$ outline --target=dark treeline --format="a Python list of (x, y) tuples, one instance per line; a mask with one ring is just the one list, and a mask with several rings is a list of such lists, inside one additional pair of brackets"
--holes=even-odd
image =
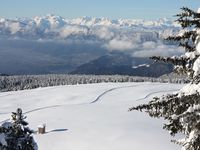
[(146, 77), (125, 76), (117, 75), (78, 75), (58, 74), (51, 74), (47, 75), (31, 75), (11, 76), (0, 76), (0, 92), (13, 91), (29, 89), (32, 89), (40, 87), (45, 87), (62, 85), (66, 85), (87, 84), (96, 83), (109, 82), (160, 82), (181, 83), (187, 83), (188, 81), (187, 79), (183, 78), (171, 77), (173, 78), (167, 77), (154, 78)]

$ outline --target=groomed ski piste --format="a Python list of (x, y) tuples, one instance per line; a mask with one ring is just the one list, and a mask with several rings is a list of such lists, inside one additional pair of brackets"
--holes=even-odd
[(34, 134), (34, 137), (38, 145), (39, 150), (126, 150), (130, 149), (137, 150), (180, 150), (180, 147), (170, 142), (172, 138), (167, 131), (163, 130), (162, 127), (165, 120), (150, 118), (147, 114), (135, 111), (129, 112), (128, 109), (133, 106), (143, 103), (146, 103), (156, 96), (162, 96), (163, 94), (172, 93), (180, 89), (184, 86), (183, 84), (155, 83), (144, 82), (142, 83), (107, 83), (59, 86), (12, 92), (8, 92), (0, 93), (0, 122), (2, 123), (10, 118), (11, 112), (15, 111), (18, 107), (22, 108), (23, 112), (27, 116), (27, 120), (31, 129), (37, 130), (38, 125), (42, 124), (46, 124), (46, 134)]

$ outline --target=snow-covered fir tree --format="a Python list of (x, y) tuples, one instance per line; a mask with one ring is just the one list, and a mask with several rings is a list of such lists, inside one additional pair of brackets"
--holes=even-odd
[(0, 150), (36, 150), (38, 149), (37, 145), (34, 140), (32, 136), (33, 131), (28, 128), (30, 127), (27, 127), (28, 123), (23, 119), (27, 118), (23, 116), (22, 111), (19, 107), (16, 112), (13, 112), (11, 117), (11, 122), (7, 122), (3, 123), (0, 127)]
[(200, 150), (200, 88), (200, 8), (198, 11), (194, 11), (185, 7), (183, 7), (181, 13), (177, 15), (178, 19), (176, 21), (181, 25), (182, 29), (177, 35), (173, 35), (167, 38), (167, 40), (172, 41), (178, 44), (185, 49), (185, 54), (181, 56), (167, 57), (162, 57), (156, 56), (151, 58), (157, 61), (162, 61), (174, 64), (176, 73), (185, 74), (191, 79), (191, 82), (180, 90), (178, 93), (174, 94), (167, 95), (160, 97), (156, 97), (151, 101), (147, 104), (140, 105), (136, 107), (130, 108), (130, 111), (135, 110), (145, 111), (152, 117), (160, 118), (161, 117), (166, 120), (166, 124), (164, 124), (164, 129), (168, 130), (173, 137), (179, 133), (180, 133), (185, 135), (183, 139), (172, 140), (174, 142), (181, 145), (183, 150)]

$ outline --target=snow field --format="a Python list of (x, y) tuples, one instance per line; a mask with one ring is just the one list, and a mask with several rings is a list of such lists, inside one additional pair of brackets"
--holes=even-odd
[(101, 83), (99, 84), (77, 85), (52, 87), (13, 92), (0, 93), (0, 121), (2, 121), (9, 118), (10, 112), (14, 111), (19, 107), (21, 107), (27, 116), (27, 120), (32, 129), (37, 130), (37, 125), (45, 123), (47, 127), (47, 133), (43, 135), (39, 135), (35, 134), (34, 137), (39, 146), (39, 150), (103, 150), (124, 150), (128, 149), (143, 150), (178, 150), (181, 148), (170, 142), (171, 138), (168, 133), (168, 132), (162, 129), (163, 124), (163, 120), (150, 118), (147, 114), (135, 111), (131, 112), (128, 112), (128, 108), (149, 101), (155, 96), (160, 96), (166, 93), (171, 93), (176, 90), (180, 89), (184, 85), (176, 84), (150, 83)]

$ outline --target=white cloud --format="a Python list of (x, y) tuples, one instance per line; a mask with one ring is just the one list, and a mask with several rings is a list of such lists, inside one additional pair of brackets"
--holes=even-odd
[(127, 40), (123, 39), (114, 39), (110, 40), (106, 45), (105, 43), (105, 46), (107, 49), (112, 51), (113, 50), (117, 50), (121, 51), (130, 50), (134, 48), (134, 43), (133, 45), (132, 41)]
[(20, 31), (21, 28), (19, 23), (17, 22), (13, 22), (15, 23), (11, 23), (8, 25), (11, 32), (11, 34), (15, 34), (16, 33), (19, 31)]
[(162, 56), (166, 56), (179, 55), (183, 53), (183, 49), (180, 48), (174, 45), (169, 45), (162, 43), (164, 42), (158, 39), (155, 41), (143, 41), (140, 35), (138, 34), (136, 34), (136, 36), (129, 37), (125, 35), (116, 37), (113, 39), (104, 44), (104, 47), (110, 51), (122, 51), (130, 53), (135, 57), (148, 57), (158, 55)]
[(148, 41), (143, 43), (142, 44), (143, 49), (154, 49), (156, 47), (156, 43), (152, 41)]
[[(183, 53), (183, 49), (176, 46), (170, 45), (166, 45), (160, 42), (156, 43), (151, 43), (153, 44), (147, 43), (142, 43), (143, 47), (142, 47), (138, 50), (137, 51), (133, 51), (132, 55), (135, 57), (143, 57), (160, 56), (168, 56), (179, 55)], [(149, 47), (147, 46), (148, 44), (149, 46)]]
[(93, 32), (96, 32), (94, 34), (101, 39), (108, 40), (112, 39), (115, 35), (113, 31), (110, 31), (112, 30), (107, 27), (102, 27), (100, 28)]
[(79, 35), (80, 36), (84, 34), (85, 35), (89, 34), (88, 33), (88, 29), (86, 27), (74, 26), (67, 26), (63, 28), (62, 28), (59, 33), (59, 35), (63, 38), (65, 38), (69, 36), (70, 35)]

